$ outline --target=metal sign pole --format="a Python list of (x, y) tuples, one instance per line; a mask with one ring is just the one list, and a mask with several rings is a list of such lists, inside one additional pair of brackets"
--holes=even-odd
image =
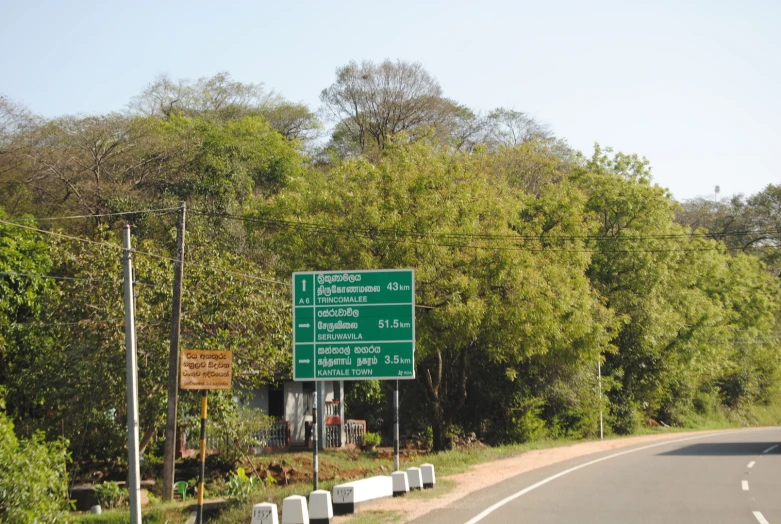
[(206, 426), (207, 414), (208, 390), (202, 390), (201, 407), (200, 447), (200, 474), (198, 488), (198, 496), (197, 517), (196, 524), (203, 524), (203, 515), (205, 472), (206, 448)]
[(394, 410), (394, 471), (399, 471), (400, 467), (399, 452), (399, 381), (396, 379), (393, 398)]
[(313, 407), (312, 411), (313, 415), (312, 419), (312, 435), (313, 457), (313, 490), (318, 490), (318, 422), (317, 413), (318, 397), (317, 395), (318, 383), (316, 380), (313, 395)]

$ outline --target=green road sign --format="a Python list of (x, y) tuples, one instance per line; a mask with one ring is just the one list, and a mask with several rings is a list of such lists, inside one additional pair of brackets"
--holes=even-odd
[(394, 270), (329, 271), (293, 273), (293, 373), (295, 381), (329, 380), (396, 379), (414, 379), (415, 317), (414, 271), (410, 269)]

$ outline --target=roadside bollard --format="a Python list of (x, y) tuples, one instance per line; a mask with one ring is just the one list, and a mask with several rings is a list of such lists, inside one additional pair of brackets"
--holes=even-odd
[(409, 483), (410, 490), (418, 490), (422, 489), (423, 485), (422, 480), (421, 469), (417, 467), (411, 467), (407, 469), (407, 475)]
[(406, 473), (402, 471), (396, 471), (391, 474), (393, 487), (393, 497), (403, 496), (409, 492), (409, 485), (408, 478)]
[(421, 471), (424, 490), (425, 489), (433, 488), (436, 483), (434, 465), (427, 463), (422, 465), (421, 466)]
[(279, 524), (277, 509), (277, 505), (272, 503), (261, 503), (253, 506), (251, 524)]
[(310, 524), (333, 524), (333, 516), (334, 516), (330, 492), (325, 490), (317, 490), (310, 493), (309, 498), (309, 508)]
[(310, 524), (309, 515), (307, 507), (307, 501), (305, 497), (298, 495), (293, 495), (283, 499), (282, 518), (282, 524)]

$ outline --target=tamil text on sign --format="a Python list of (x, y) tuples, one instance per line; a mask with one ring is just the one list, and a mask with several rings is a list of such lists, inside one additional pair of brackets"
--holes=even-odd
[(414, 379), (415, 317), (414, 271), (410, 269), (394, 270), (331, 271), (298, 273), (293, 274), (294, 300), (293, 336), (294, 348), (294, 380)]

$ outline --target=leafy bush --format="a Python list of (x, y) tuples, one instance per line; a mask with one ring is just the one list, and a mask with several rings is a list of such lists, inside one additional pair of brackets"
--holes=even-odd
[(0, 390), (0, 521), (23, 524), (44, 522), (67, 521), (68, 516), (66, 463), (69, 459), (65, 442), (45, 442), (42, 433), (35, 433), (30, 439), (18, 439), (13, 430), (13, 424), (4, 412), (3, 390)]
[(119, 486), (116, 482), (108, 482), (94, 487), (95, 494), (99, 504), (104, 508), (114, 508), (123, 505), (127, 502), (129, 495), (128, 490)]
[(625, 400), (611, 404), (611, 413), (612, 417), (611, 424), (614, 431), (620, 435), (628, 435), (634, 433), (640, 427), (641, 419), (641, 415), (631, 401)]
[(229, 478), (225, 493), (229, 499), (237, 503), (245, 503), (249, 497), (256, 488), (256, 479), (253, 477), (247, 476), (244, 469), (240, 467), (229, 475)]
[(364, 435), (364, 445), (371, 446), (376, 446), (380, 444), (381, 440), (381, 436), (379, 433), (367, 432)]
[[(219, 458), (210, 459), (219, 461), (222, 469), (228, 469), (232, 470), (240, 459), (250, 454), (252, 447), (265, 445), (273, 423), (274, 419), (261, 410), (237, 405), (232, 399), (224, 400), (215, 399), (214, 418), (207, 423), (207, 438), (219, 452)], [(188, 429), (197, 435), (200, 429), (200, 419), (191, 418)]]

